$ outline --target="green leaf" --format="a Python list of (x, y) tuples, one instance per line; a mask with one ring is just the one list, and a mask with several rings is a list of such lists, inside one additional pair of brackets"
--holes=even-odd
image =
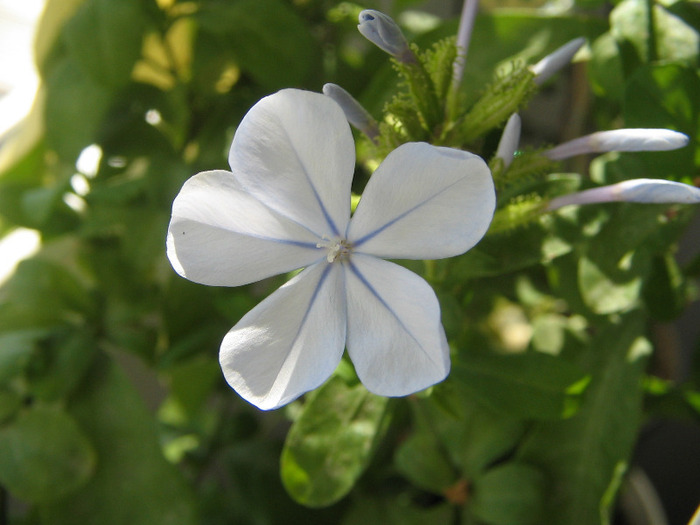
[[(676, 151), (639, 153), (635, 156), (639, 161), (639, 167), (633, 172), (635, 177), (649, 176), (676, 180), (693, 178), (700, 160), (698, 145), (700, 138), (700, 99), (696, 96), (700, 89), (700, 78), (696, 68), (669, 64), (660, 66), (648, 66), (640, 69), (630, 79), (625, 90), (624, 115), (626, 125), (633, 127), (649, 127), (668, 128), (680, 131), (688, 135), (691, 140), (689, 145)], [(629, 179), (630, 169), (623, 170)]]
[(87, 380), (76, 394), (68, 409), (92, 442), (97, 453), (97, 468), (91, 480), (78, 491), (58, 501), (42, 506), (41, 511), (43, 522), (58, 525), (82, 525), (86, 523), (98, 523), (102, 525), (192, 525), (198, 522), (195, 516), (193, 497), (176, 467), (166, 462), (160, 447), (154, 419), (133, 387), (115, 363), (103, 356), (94, 363)]
[(598, 315), (629, 310), (634, 306), (640, 297), (643, 281), (650, 269), (652, 245), (648, 242), (667, 221), (661, 211), (666, 207), (649, 205), (641, 206), (627, 203), (611, 207), (610, 219), (602, 227), (598, 233), (591, 237), (578, 262), (578, 280), (581, 294), (587, 306)]
[[(665, 9), (662, 5), (655, 3), (650, 3), (645, 0), (625, 0), (614, 8), (610, 16), (611, 32), (620, 45), (631, 44), (636, 52), (636, 61), (643, 63), (659, 60), (673, 62), (684, 62), (690, 65), (696, 63), (700, 44), (700, 37), (696, 31), (682, 20)], [(652, 21), (650, 18), (649, 5), (653, 5)], [(628, 57), (628, 66), (633, 63)]]
[(597, 314), (608, 314), (631, 309), (637, 303), (642, 287), (642, 279), (638, 263), (641, 259), (631, 254), (629, 260), (633, 261), (631, 266), (623, 270), (615, 267), (602, 269), (587, 257), (582, 257), (579, 261), (579, 284), (582, 296), (590, 309)]
[(55, 150), (61, 158), (73, 163), (83, 149), (94, 142), (96, 134), (111, 101), (111, 92), (86, 75), (74, 60), (66, 58), (57, 63), (46, 80), (47, 92), (45, 111), (46, 139), (47, 145)]
[(9, 419), (15, 416), (22, 406), (22, 400), (19, 394), (9, 389), (0, 388), (0, 424), (4, 424)]
[(518, 458), (541, 468), (548, 477), (556, 481), (556, 487), (548, 495), (547, 514), (541, 522), (553, 525), (588, 525), (601, 522), (601, 516), (607, 515), (610, 510), (603, 503), (603, 499), (621, 464), (627, 462), (636, 439), (641, 418), (642, 398), (641, 380), (651, 348), (649, 342), (639, 335), (644, 329), (644, 317), (637, 312), (623, 317), (616, 323), (610, 323), (590, 342), (588, 352), (583, 355), (593, 376), (578, 411), (573, 417), (565, 420), (535, 423), (518, 453)]
[(65, 412), (41, 406), (35, 406), (20, 413), (16, 420), (0, 429), (0, 482), (19, 498), (36, 504), (59, 499), (73, 493), (86, 483), (93, 474), (96, 461), (95, 452), (88, 439), (73, 419)]
[(671, 253), (653, 257), (651, 273), (645, 284), (643, 291), (643, 297), (651, 316), (656, 320), (664, 322), (670, 322), (682, 314), (686, 304), (686, 293), (682, 273), (675, 258)]
[(145, 25), (142, 4), (139, 0), (86, 0), (66, 24), (63, 33), (69, 55), (75, 59), (85, 74), (98, 82), (111, 87), (119, 87), (129, 82), (134, 64), (141, 54), (142, 39)]
[[(35, 349), (36, 342), (47, 334), (48, 330), (38, 329), (36, 330), (17, 330), (0, 333), (0, 384), (4, 384), (22, 372), (28, 364)], [(0, 319), (4, 310), (0, 307)]]
[(320, 67), (318, 50), (305, 21), (286, 3), (279, 0), (240, 0), (231, 2), (213, 2), (205, 4), (196, 15), (203, 31), (219, 35), (241, 68), (247, 72), (258, 82), (269, 89), (276, 89), (303, 84), (316, 67)]
[(428, 412), (428, 400), (412, 399), (410, 405), (413, 409), (415, 430), (396, 450), (394, 457), (394, 464), (400, 473), (418, 487), (436, 494), (441, 494), (458, 480), (458, 473), (455, 467), (451, 464), (447, 449), (443, 444), (440, 434), (435, 424), (436, 419), (431, 416), (436, 415)]
[(411, 502), (409, 498), (403, 497), (389, 498), (370, 497), (357, 500), (347, 513), (341, 524), (346, 525), (373, 525), (377, 524), (388, 525), (411, 525), (446, 524), (454, 522), (455, 508), (451, 505), (444, 503), (431, 506), (427, 508), (418, 504)]
[(528, 465), (516, 462), (510, 462), (490, 469), (474, 481), (473, 491), (474, 495), (468, 509), (478, 518), (489, 524), (496, 525), (535, 525), (543, 523), (542, 519), (545, 490), (546, 486), (544, 477), (540, 471)]
[(330, 380), (312, 394), (306, 402), (302, 412), (289, 431), (281, 457), (281, 473), (283, 482), (290, 495), (298, 502), (308, 506), (320, 507), (332, 504), (348, 493), (364, 470), (371, 458), (378, 442), (383, 435), (387, 422), (387, 398), (371, 394), (360, 384), (351, 387), (337, 376), (333, 376)]
[(93, 334), (83, 327), (68, 333), (58, 332), (43, 341), (35, 355), (27, 374), (31, 394), (37, 398), (45, 401), (58, 400), (68, 395), (83, 379), (96, 353), (97, 345)]
[(78, 320), (92, 314), (94, 306), (93, 299), (83, 283), (66, 267), (38, 256), (21, 262), (12, 278), (0, 291), (0, 332), (11, 331), (26, 327), (31, 328), (44, 328)]
[(535, 352), (508, 355), (492, 353), (474, 353), (461, 355), (459, 361), (454, 361), (452, 376), (464, 390), (478, 396), (480, 400), (499, 410), (525, 418), (544, 419), (557, 419), (570, 414), (586, 385), (587, 377), (579, 367), (559, 357)]
[(469, 397), (461, 397), (462, 405), (462, 412), (457, 419), (443, 416), (436, 420), (446, 447), (450, 452), (455, 464), (459, 465), (460, 469), (465, 477), (472, 478), (477, 477), (486, 467), (514, 450), (526, 429), (525, 424), (520, 416), (510, 417), (482, 402), (476, 401), (473, 396)]

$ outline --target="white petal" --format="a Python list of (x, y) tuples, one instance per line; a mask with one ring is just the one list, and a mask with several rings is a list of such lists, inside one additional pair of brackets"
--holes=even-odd
[(354, 170), (355, 154), (354, 144), (348, 122), (339, 106), (329, 98), (320, 94), (293, 89), (286, 89), (262, 99), (247, 113), (237, 130), (229, 154), (229, 162), (233, 172), (249, 192), (272, 209), (296, 222), (303, 224), (320, 236), (339, 236), (345, 232), (350, 213), (350, 187)]
[(389, 154), (372, 176), (365, 189), (349, 227), (347, 240), (360, 252), (386, 258), (430, 259), (454, 256), (465, 252), (477, 243), (486, 232), (492, 219), (495, 205), (495, 192), (490, 170), (480, 157), (464, 151), (421, 143), (409, 143), (401, 146)]
[(267, 298), (241, 319), (224, 338), (220, 351), (220, 361), (226, 380), (246, 400), (264, 410), (274, 409), (292, 401), (304, 393), (320, 386), (332, 373), (339, 363), (344, 349), (346, 324), (343, 272), (339, 264), (328, 264), (324, 262), (309, 267)]
[(431, 287), (421, 277), (396, 264), (373, 257), (354, 254), (346, 265), (346, 289), (348, 305), (348, 333), (347, 348), (360, 379), (367, 389), (376, 394), (387, 396), (404, 396), (424, 389), (442, 380), (447, 376), (450, 367), (449, 350), (441, 321), (439, 304)]
[(238, 286), (305, 266), (324, 257), (326, 252), (315, 247), (319, 239), (307, 229), (272, 211), (242, 189), (232, 173), (224, 171), (211, 171), (198, 174), (187, 181), (174, 201), (167, 239), (167, 254), (174, 269), (184, 277), (198, 283), (219, 286)]

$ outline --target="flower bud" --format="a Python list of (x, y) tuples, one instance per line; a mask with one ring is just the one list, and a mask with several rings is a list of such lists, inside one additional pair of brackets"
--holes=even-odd
[(675, 203), (686, 204), (700, 203), (700, 189), (686, 184), (660, 179), (632, 179), (615, 184), (586, 190), (552, 199), (546, 208), (549, 212), (567, 205), (578, 205), (618, 201), (622, 201), (638, 203), (667, 204)]
[(498, 158), (502, 159), (504, 168), (508, 168), (512, 162), (515, 153), (519, 145), (521, 129), (521, 120), (518, 114), (514, 112), (507, 122), (502, 134), (495, 156)]
[(585, 43), (585, 39), (581, 37), (569, 42), (548, 55), (531, 67), (531, 71), (535, 74), (535, 83), (541, 85), (558, 71), (569, 63), (578, 51)]
[(376, 10), (363, 10), (359, 15), (359, 22), (358, 29), (362, 35), (383, 50), (401, 62), (411, 62), (415, 61), (414, 53), (410, 50), (408, 43), (401, 30), (392, 18)]
[(323, 86), (323, 94), (335, 101), (342, 109), (348, 122), (363, 133), (373, 141), (379, 134), (379, 129), (376, 121), (360, 104), (360, 103), (341, 87), (335, 84), (328, 83)]
[(667, 129), (655, 129), (633, 128), (597, 132), (569, 141), (544, 152), (545, 156), (552, 160), (562, 160), (573, 156), (591, 153), (598, 153), (614, 151), (628, 152), (643, 151), (661, 151), (677, 149), (687, 145), (689, 139), (685, 134)]
[(460, 19), (456, 42), (457, 52), (457, 57), (454, 62), (453, 67), (453, 86), (457, 87), (461, 82), (474, 24), (475, 19), (479, 4), (479, 0), (465, 0), (463, 6)]

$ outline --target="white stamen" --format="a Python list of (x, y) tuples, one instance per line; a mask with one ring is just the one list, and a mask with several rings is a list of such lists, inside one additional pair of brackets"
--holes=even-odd
[(344, 239), (330, 239), (324, 235), (321, 241), (316, 244), (317, 248), (327, 248), (327, 261), (331, 263), (341, 259), (347, 258), (350, 254), (352, 246)]

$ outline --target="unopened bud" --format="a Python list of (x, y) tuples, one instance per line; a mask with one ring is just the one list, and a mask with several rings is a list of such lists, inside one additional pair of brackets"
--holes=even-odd
[(544, 152), (545, 156), (553, 160), (562, 160), (573, 156), (591, 153), (600, 153), (614, 151), (626, 152), (645, 151), (661, 151), (677, 149), (687, 145), (689, 139), (685, 134), (667, 129), (656, 129), (632, 128), (597, 132), (562, 144)]
[(477, 13), (479, 2), (478, 0), (465, 0), (462, 8), (456, 42), (457, 56), (453, 65), (453, 86), (456, 88), (461, 82), (474, 24), (475, 18)]
[(328, 83), (323, 86), (323, 94), (335, 101), (342, 109), (348, 122), (363, 133), (369, 138), (374, 141), (379, 134), (379, 129), (376, 121), (360, 104), (360, 103), (341, 87), (335, 84)]
[(383, 50), (401, 62), (414, 62), (416, 58), (410, 49), (407, 41), (401, 30), (392, 18), (376, 10), (363, 10), (359, 15), (359, 22), (358, 29), (363, 36)]
[(700, 189), (686, 184), (660, 179), (632, 179), (615, 184), (586, 190), (552, 199), (546, 208), (549, 212), (568, 205), (578, 205), (619, 201), (656, 204), (691, 204), (700, 203)]
[(514, 112), (507, 122), (502, 134), (495, 156), (503, 161), (503, 167), (505, 168), (509, 167), (513, 160), (515, 152), (518, 149), (521, 131), (521, 120), (518, 114)]
[(548, 55), (531, 67), (531, 71), (535, 74), (535, 83), (541, 85), (558, 71), (570, 63), (573, 58), (578, 51), (585, 43), (585, 39), (581, 37), (569, 42)]

